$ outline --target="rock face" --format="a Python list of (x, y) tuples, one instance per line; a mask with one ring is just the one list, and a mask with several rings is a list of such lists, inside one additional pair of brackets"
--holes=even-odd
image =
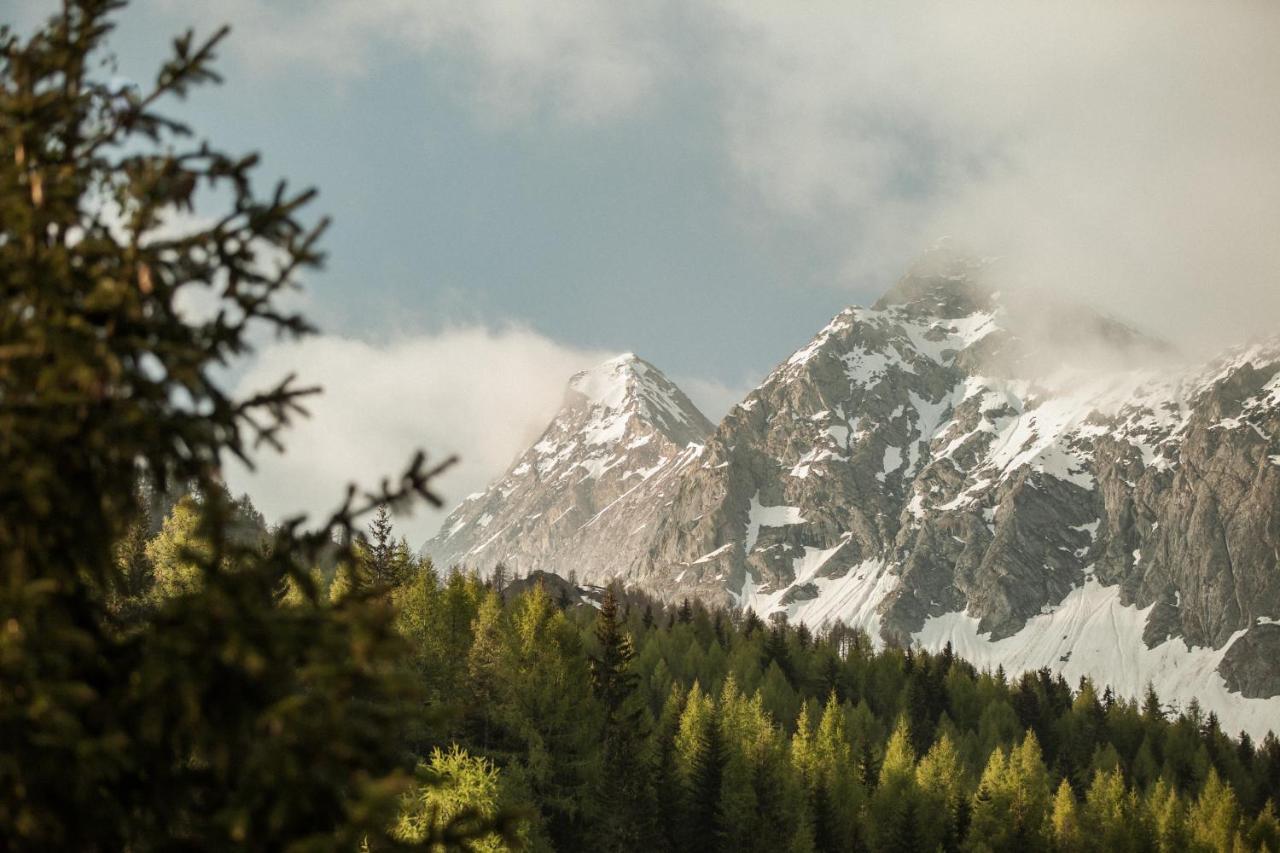
[(647, 546), (649, 521), (657, 517), (680, 473), (699, 458), (706, 437), (714, 428), (686, 396), (655, 367), (630, 353), (572, 377), (560, 411), (538, 440), (484, 493), (467, 498), (447, 519), (441, 531), (423, 550), (440, 566), (463, 564), (488, 569), (501, 559), (518, 575), (540, 570), (576, 574), (584, 579), (612, 577), (616, 566), (637, 561)]
[[(1136, 696), (1150, 680), (1169, 701), (1197, 698), (1233, 726), (1262, 732), (1280, 720), (1280, 628), (1280, 427), (1280, 338), (1228, 353), (1207, 366), (1170, 368), (1168, 349), (1083, 308), (1056, 313), (1057, 322), (1034, 333), (1000, 298), (983, 287), (981, 264), (940, 251), (926, 257), (871, 309), (849, 308), (775, 370), (713, 430), (663, 379), (666, 421), (637, 409), (608, 441), (595, 443), (597, 415), (569, 404), (544, 437), (485, 497), (465, 503), (427, 549), (434, 555), (487, 565), (500, 557), (521, 568), (575, 569), (585, 580), (622, 579), (666, 598), (693, 596), (819, 624), (834, 620), (865, 627), (880, 641), (952, 645), (979, 664), (1058, 668), (1070, 677), (1088, 674)], [(1126, 367), (1045, 358), (1045, 343), (1073, 352), (1086, 341)]]

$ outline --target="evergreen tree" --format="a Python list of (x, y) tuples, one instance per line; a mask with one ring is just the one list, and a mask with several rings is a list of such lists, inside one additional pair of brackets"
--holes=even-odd
[(646, 848), (653, 843), (653, 815), (656, 804), (644, 752), (644, 707), (637, 693), (638, 676), (631, 669), (634, 653), (630, 636), (624, 632), (619, 620), (618, 603), (613, 587), (608, 587), (596, 618), (595, 635), (597, 650), (590, 660), (592, 692), (605, 711), (601, 737), (602, 775), (597, 794), (602, 824), (596, 834), (597, 850), (627, 851)]
[(162, 529), (146, 546), (145, 555), (152, 568), (153, 583), (151, 591), (153, 600), (161, 600), (198, 591), (202, 586), (204, 574), (203, 567), (212, 557), (212, 545), (200, 532), (202, 521), (200, 506), (192, 496), (184, 496), (173, 508), (164, 521)]
[(1260, 811), (1248, 833), (1247, 841), (1250, 849), (1257, 850), (1280, 851), (1280, 820), (1277, 819), (1276, 810), (1273, 802), (1268, 800)]
[(154, 582), (154, 568), (146, 551), (149, 538), (150, 522), (149, 513), (150, 491), (140, 486), (137, 492), (137, 509), (124, 534), (117, 542), (114, 548), (114, 558), (116, 571), (113, 576), (114, 584), (107, 592), (107, 606), (130, 622), (139, 616)]
[(683, 798), (684, 788), (677, 743), (686, 699), (683, 691), (678, 684), (673, 684), (665, 700), (656, 726), (657, 760), (654, 774), (657, 805), (657, 836), (654, 847), (666, 851), (674, 851), (679, 849), (684, 803)]
[(692, 622), (693, 616), (692, 606), (690, 600), (686, 597), (682, 602), (679, 608), (677, 620), (680, 624), (688, 624)]
[(705, 848), (718, 849), (723, 839), (720, 808), (723, 774), (727, 758), (722, 732), (717, 718), (714, 700), (703, 692), (699, 684), (695, 682), (687, 697), (676, 737), (676, 753), (685, 791), (683, 818), (678, 836), (683, 849)]
[(480, 605), (474, 624), (472, 641), (467, 660), (468, 683), (471, 695), (471, 713), (479, 722), (479, 745), (487, 753), (491, 745), (491, 729), (502, 698), (506, 672), (510, 664), (506, 656), (508, 627), (504, 622), (501, 600), (496, 591), (490, 590)]
[(504, 836), (492, 828), (493, 823), (506, 799), (499, 770), (490, 761), (472, 756), (454, 744), (447, 752), (437, 748), (419, 770), (425, 782), (406, 794), (394, 826), (394, 836), (400, 841), (418, 843), (437, 838), (449, 839), (456, 832), (459, 841), (466, 841), (467, 849), (476, 853), (497, 853), (529, 846), (532, 834), (527, 826), (508, 831)]
[(365, 569), (371, 579), (380, 586), (393, 586), (392, 561), (394, 546), (393, 530), (388, 508), (385, 504), (380, 504), (377, 509), (369, 527), (365, 556), (366, 562)]
[(1150, 826), (1155, 848), (1160, 853), (1174, 853), (1188, 849), (1191, 845), (1186, 822), (1186, 813), (1185, 806), (1177, 791), (1161, 778), (1148, 792), (1145, 801), (1148, 825)]
[[(104, 43), (123, 4), (117, 0), (67, 0), (29, 39), (0, 30), (0, 271), (6, 310), (0, 313), (0, 401), (0, 625), (6, 626), (0, 665), (0, 835), (9, 849), (345, 848), (382, 843), (411, 768), (396, 738), (415, 703), (388, 607), (354, 595), (331, 607), (319, 597), (309, 571), (351, 534), (370, 506), (420, 495), (439, 505), (421, 456), (392, 484), (367, 497), (354, 494), (313, 531), (291, 522), (274, 531), (266, 548), (237, 536), (242, 511), (220, 486), (220, 467), (230, 459), (251, 463), (257, 445), (279, 445), (307, 390), (289, 379), (244, 399), (225, 392), (217, 377), (250, 347), (249, 328), (271, 328), (286, 338), (308, 333), (308, 322), (279, 303), (301, 274), (319, 267), (322, 225), (303, 221), (310, 194), (280, 186), (264, 197), (254, 190), (255, 156), (229, 156), (157, 110), (217, 77), (210, 64), (225, 30), (204, 41), (181, 35), (151, 86), (110, 75)], [(161, 493), (191, 484), (201, 501), (153, 552), (165, 565), (146, 616), (123, 630), (111, 597), (124, 584), (115, 549), (141, 516), (135, 493), (140, 470)], [(196, 291), (211, 295), (215, 309), (194, 320), (180, 305)], [(276, 596), (287, 576), (306, 594), (304, 606), (279, 607)], [(163, 228), (186, 215), (188, 228)], [(194, 217), (197, 189), (206, 205)]]
[(1119, 770), (1100, 771), (1095, 772), (1094, 778), (1086, 794), (1082, 823), (1085, 834), (1100, 849), (1112, 851), (1137, 851), (1143, 849), (1144, 841), (1150, 834), (1143, 825), (1142, 815), (1134, 795), (1127, 787)]
[(1052, 831), (1049, 786), (1038, 743), (1033, 732), (1028, 731), (1022, 743), (1007, 755), (999, 748), (992, 753), (973, 799), (968, 847), (975, 850), (1010, 851), (1046, 848)]
[(695, 751), (692, 756), (689, 777), (690, 820), (686, 827), (686, 841), (689, 846), (711, 851), (724, 850), (725, 829), (721, 808), (723, 781), (727, 758), (723, 735), (718, 717), (712, 715), (701, 726)]

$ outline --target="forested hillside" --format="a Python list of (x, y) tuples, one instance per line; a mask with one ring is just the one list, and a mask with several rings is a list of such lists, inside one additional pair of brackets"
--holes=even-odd
[[(807, 628), (689, 603), (674, 608), (622, 590), (581, 589), (551, 574), (512, 579), (499, 570), (489, 582), (456, 570), (442, 576), (396, 541), (390, 520), (382, 513), (355, 547), (356, 560), (314, 574), (333, 600), (369, 594), (394, 608), (396, 627), (406, 643), (402, 663), (425, 699), (411, 727), (385, 734), (447, 783), (405, 796), (393, 832), (408, 841), (434, 822), (470, 807), (488, 818), (503, 810), (523, 815), (518, 836), (533, 849), (586, 850), (1107, 850), (1279, 850), (1280, 739), (1233, 738), (1197, 706), (1170, 709), (1150, 690), (1141, 702), (1119, 699), (1102, 684), (1069, 684), (1045, 670), (1010, 679), (1002, 671), (982, 672), (951, 654), (899, 648), (874, 649), (865, 632), (837, 627), (815, 634)], [(144, 552), (155, 584), (141, 595), (142, 609), (184, 574), (177, 552), (204, 547), (186, 525), (200, 503), (188, 497), (178, 502)], [(280, 608), (303, 606), (295, 588), (280, 588)], [(240, 502), (244, 518), (256, 517), (250, 504)]]

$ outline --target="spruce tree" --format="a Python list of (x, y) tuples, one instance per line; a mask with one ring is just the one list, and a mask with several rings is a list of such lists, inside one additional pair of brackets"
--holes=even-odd
[[(402, 731), (415, 693), (396, 663), (404, 651), (385, 606), (354, 595), (331, 607), (321, 599), (309, 572), (335, 540), (347, 542), (361, 517), (379, 503), (400, 503), (417, 494), (438, 505), (422, 456), (402, 476), (371, 495), (352, 493), (310, 532), (296, 519), (275, 530), (267, 548), (237, 538), (238, 508), (221, 487), (221, 466), (232, 458), (251, 465), (257, 446), (280, 446), (308, 391), (289, 378), (246, 398), (227, 394), (217, 376), (250, 349), (249, 329), (261, 325), (289, 338), (311, 331), (307, 320), (279, 303), (301, 274), (319, 267), (323, 221), (307, 221), (304, 209), (314, 193), (280, 186), (260, 196), (253, 181), (257, 158), (224, 153), (157, 109), (218, 78), (211, 65), (225, 29), (206, 40), (182, 34), (150, 86), (109, 75), (105, 43), (121, 0), (64, 0), (61, 10), (27, 40), (0, 29), (0, 273), (5, 303), (0, 318), (0, 577), (0, 625), (6, 625), (0, 675), (0, 837), (14, 850), (87, 849), (353, 847), (383, 839), (410, 768), (393, 733)], [(175, 549), (176, 581), (137, 625), (121, 626), (110, 598), (123, 581), (114, 550), (141, 515), (135, 493), (140, 470), (162, 493), (191, 483), (201, 497), (190, 547)], [(287, 576), (304, 592), (305, 606), (279, 607), (275, 597)], [(217, 309), (194, 319), (180, 308), (196, 292), (210, 296)]]
[(727, 762), (723, 733), (718, 716), (712, 715), (707, 717), (700, 729), (689, 772), (689, 819), (685, 830), (686, 848), (714, 851), (723, 849), (724, 831), (721, 808), (723, 777)]
[(644, 727), (645, 709), (637, 693), (638, 677), (631, 669), (634, 653), (631, 638), (623, 629), (619, 618), (617, 597), (612, 586), (607, 589), (595, 622), (596, 653), (590, 659), (592, 693), (604, 710), (600, 742), (602, 761), (601, 783), (596, 791), (602, 823), (595, 839), (600, 850), (618, 851), (642, 849), (652, 844), (654, 834), (653, 812), (656, 805), (650, 775), (651, 769), (644, 753), (645, 736)]
[(373, 581), (381, 586), (392, 586), (391, 568), (394, 546), (393, 531), (387, 504), (380, 504), (369, 526), (368, 541), (366, 548), (366, 570)]

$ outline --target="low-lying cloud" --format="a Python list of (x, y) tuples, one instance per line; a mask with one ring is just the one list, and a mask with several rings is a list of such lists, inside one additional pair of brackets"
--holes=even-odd
[[(285, 452), (261, 451), (254, 473), (238, 467), (227, 473), (232, 490), (249, 492), (260, 509), (272, 521), (304, 511), (314, 518), (333, 509), (341, 501), (343, 485), (349, 482), (372, 488), (382, 476), (397, 476), (419, 448), (437, 460), (456, 453), (460, 460), (437, 484), (448, 505), (486, 487), (542, 431), (562, 401), (566, 381), (572, 374), (613, 354), (567, 347), (526, 328), (466, 327), (379, 344), (329, 335), (263, 349), (237, 387), (242, 392), (268, 387), (288, 373), (297, 373), (302, 384), (322, 384), (324, 392), (306, 402), (310, 415), (284, 434)], [(415, 547), (437, 529), (445, 514), (425, 508), (395, 522)]]

